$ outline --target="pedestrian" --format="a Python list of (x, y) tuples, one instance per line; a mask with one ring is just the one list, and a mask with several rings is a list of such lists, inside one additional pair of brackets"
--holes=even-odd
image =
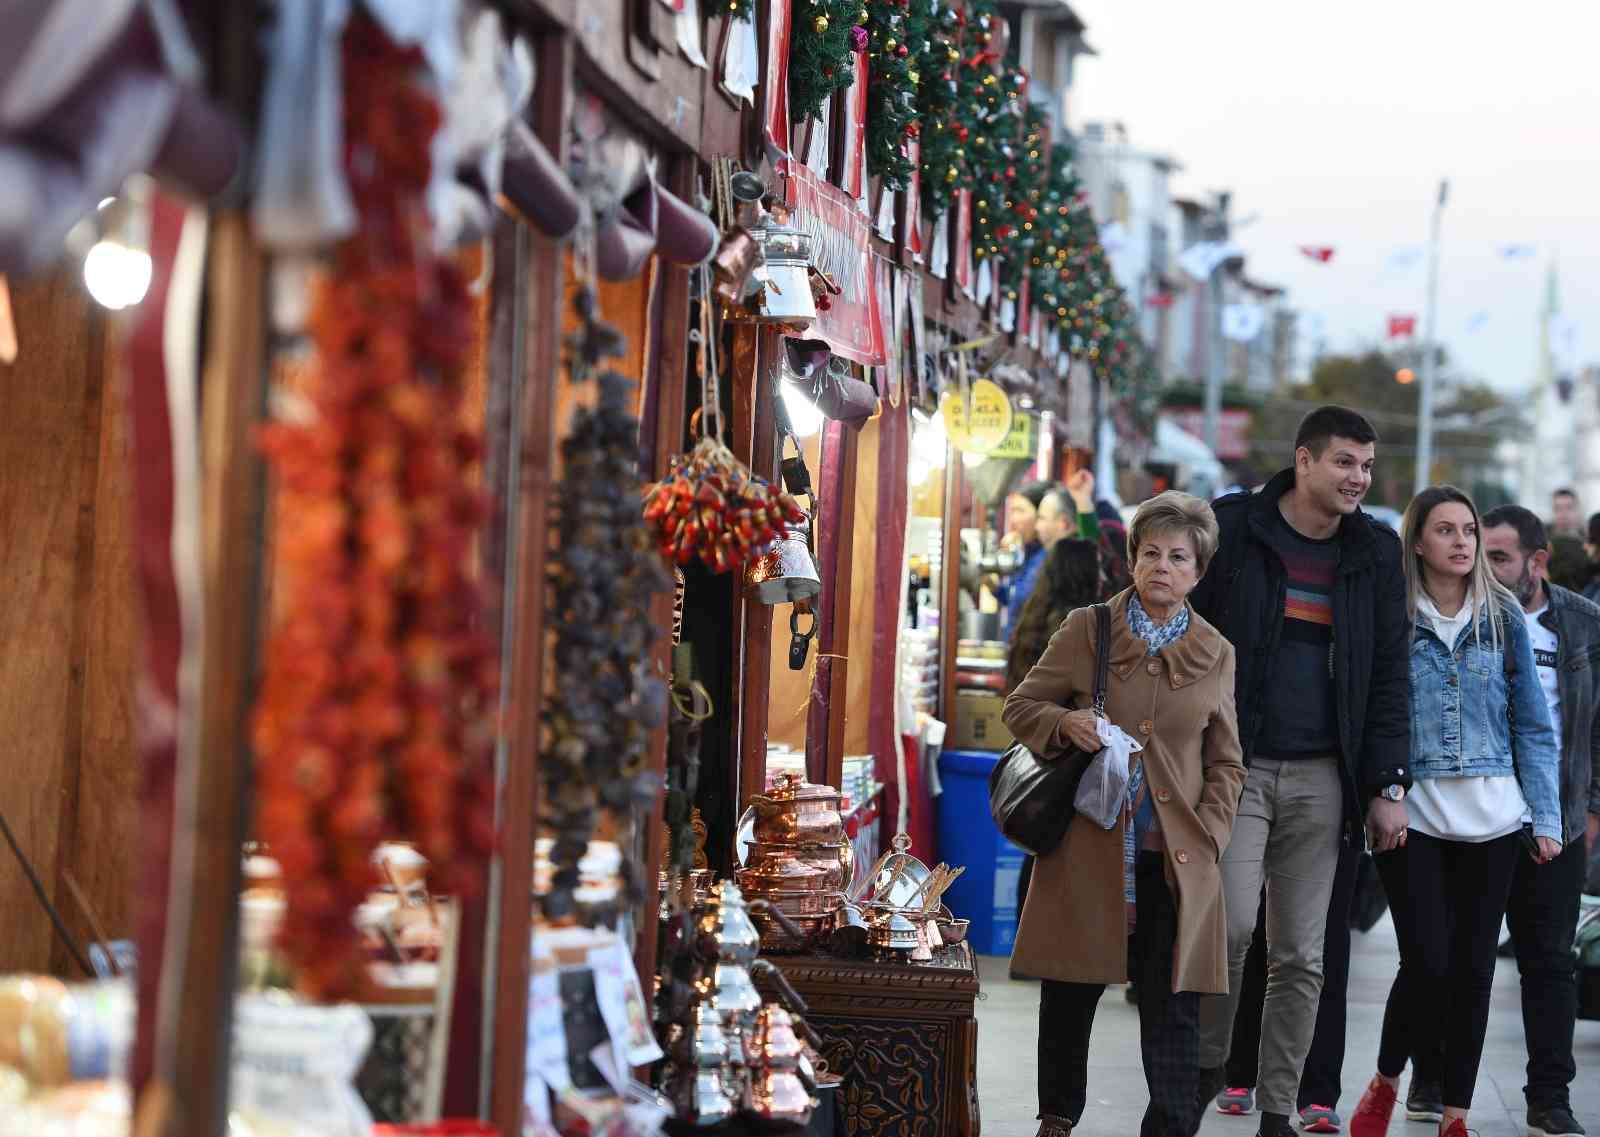
[(1108, 498), (1095, 496), (1096, 481), (1092, 472), (1085, 467), (1075, 472), (1066, 483), (1078, 514), (1080, 535), (1099, 543), (1102, 562), (1102, 599), (1107, 599), (1132, 584), (1126, 557), (1126, 528), (1118, 508)]
[[(1218, 554), (1193, 597), (1196, 611), (1219, 627), (1238, 653), (1237, 702), (1242, 747), (1249, 770), (1232, 839), (1221, 865), (1226, 901), (1229, 993), (1202, 1000), (1201, 1103), (1210, 1102), (1224, 1087), (1231, 1037), (1260, 898), (1265, 887), (1268, 974), (1260, 1030), (1257, 1097), (1264, 1137), (1294, 1133), (1288, 1118), (1299, 1109), (1301, 1075), (1312, 1040), (1324, 979), (1325, 949), (1346, 953), (1333, 969), (1341, 976), (1347, 968), (1348, 937), (1324, 935), (1340, 862), (1360, 849), (1366, 820), (1392, 845), (1403, 826), (1403, 812), (1392, 798), (1409, 786), (1410, 716), (1407, 620), (1399, 538), (1358, 508), (1371, 484), (1378, 436), (1366, 418), (1347, 408), (1326, 405), (1306, 415), (1297, 432), (1293, 464), (1254, 493), (1232, 493), (1214, 504), (1221, 532)], [(1338, 1126), (1335, 1102), (1324, 1102), (1326, 1125)]]
[[(1096, 1005), (1106, 985), (1139, 976), (1141, 1049), (1150, 1100), (1140, 1130), (1142, 1137), (1188, 1137), (1195, 1125), (1200, 993), (1223, 991), (1228, 981), (1219, 857), (1228, 844), (1243, 774), (1233, 703), (1234, 657), (1229, 643), (1185, 602), (1215, 551), (1217, 528), (1210, 506), (1188, 495), (1167, 492), (1141, 505), (1128, 532), (1134, 585), (1110, 600), (1110, 636), (1105, 715), (1144, 747), (1132, 760), (1126, 808), (1108, 831), (1082, 815), (1074, 816), (1060, 845), (1038, 860), (1014, 947), (1013, 972), (1042, 980), (1038, 1047), (1039, 1137), (1066, 1137), (1081, 1119), (1086, 1102), (1088, 1051)], [(1070, 615), (1026, 678), (1007, 699), (1003, 721), (1016, 738), (1041, 755), (1058, 754), (1070, 746), (1100, 749), (1093, 701), (1096, 609), (1080, 608)]]
[(1580, 500), (1575, 491), (1568, 486), (1554, 490), (1551, 497), (1551, 520), (1549, 528), (1551, 536), (1569, 536), (1582, 537), (1584, 533)]
[(1477, 511), (1468, 495), (1449, 485), (1418, 493), (1406, 511), (1402, 529), (1408, 609), (1414, 620), (1411, 660), (1413, 719), (1412, 790), (1399, 802), (1408, 826), (1393, 845), (1374, 832), (1377, 866), (1384, 883), (1399, 945), (1400, 965), (1386, 1004), (1376, 1070), (1351, 1120), (1352, 1137), (1385, 1137), (1397, 1095), (1400, 1075), (1412, 1054), (1439, 1055), (1441, 1137), (1464, 1137), (1487, 1026), (1497, 940), (1518, 858), (1530, 854), (1546, 872), (1561, 852), (1563, 827), (1558, 786), (1560, 760), (1527, 626), (1515, 599), (1488, 569)]
[[(1529, 509), (1509, 504), (1490, 511), (1483, 516), (1483, 543), (1491, 571), (1519, 602), (1533, 650), (1534, 665), (1560, 751), (1561, 854), (1543, 867), (1527, 857), (1516, 857), (1506, 914), (1520, 975), (1527, 1061), (1527, 1124), (1530, 1137), (1583, 1137), (1585, 1130), (1572, 1114), (1569, 1087), (1576, 1073), (1572, 1042), (1577, 1011), (1577, 983), (1573, 950), (1580, 899), (1585, 881), (1587, 856), (1600, 829), (1600, 665), (1600, 608), (1547, 580), (1549, 541), (1544, 525)], [(1407, 1117), (1423, 1113), (1412, 1106), (1439, 1101), (1439, 1054), (1415, 1056)]]
[[(1352, 911), (1363, 850), (1352, 841), (1341, 841), (1325, 925), (1323, 948), (1323, 980), (1309, 1049), (1302, 1070), (1296, 1101), (1301, 1124), (1307, 1132), (1333, 1134), (1342, 1131), (1338, 1103), (1342, 1093), (1342, 1070), (1346, 1044), (1347, 994), (1351, 945)], [(1252, 1113), (1258, 1074), (1261, 1033), (1267, 981), (1266, 905), (1263, 893), (1245, 963), (1225, 1070), (1225, 1085), (1216, 1098), (1216, 1111), (1227, 1115), (1240, 1116)]]
[(1013, 493), (1008, 500), (1007, 511), (1008, 530), (1002, 541), (1004, 546), (1021, 550), (1024, 558), (1022, 567), (996, 592), (1007, 613), (1006, 625), (1008, 638), (1014, 633), (1020, 619), (1022, 608), (1032, 591), (1048, 548), (1058, 540), (1077, 531), (1078, 517), (1070, 495), (1060, 487), (1048, 482), (1034, 482)]
[[(1099, 601), (1102, 576), (1100, 555), (1095, 543), (1080, 538), (1068, 537), (1057, 542), (1046, 555), (1040, 577), (1024, 606), (1010, 644), (1006, 676), (1007, 696), (1019, 685), (1043, 654), (1051, 638), (1072, 611)], [(1036, 859), (1030, 854), (1025, 855), (1018, 879), (1016, 904), (1019, 911), (1024, 906)]]

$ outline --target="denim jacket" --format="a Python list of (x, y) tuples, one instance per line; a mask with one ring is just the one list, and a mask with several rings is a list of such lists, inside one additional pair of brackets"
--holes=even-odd
[[(1412, 777), (1418, 779), (1463, 776), (1503, 776), (1515, 774), (1532, 814), (1534, 835), (1564, 840), (1559, 789), (1560, 753), (1536, 670), (1526, 625), (1519, 610), (1504, 606), (1499, 649), (1495, 647), (1488, 611), (1480, 614), (1476, 631), (1469, 625), (1461, 630), (1455, 645), (1447, 647), (1436, 634), (1429, 618), (1416, 619), (1411, 650), (1412, 746)], [(1510, 650), (1509, 668), (1503, 652)]]

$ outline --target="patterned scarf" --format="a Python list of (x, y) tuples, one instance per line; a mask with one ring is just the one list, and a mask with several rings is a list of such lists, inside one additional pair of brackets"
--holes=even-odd
[[(1135, 928), (1136, 900), (1136, 863), (1139, 848), (1145, 834), (1156, 821), (1152, 809), (1142, 825), (1139, 821), (1146, 799), (1143, 762), (1135, 755), (1130, 764), (1127, 804), (1124, 815), (1123, 855), (1124, 865), (1124, 893), (1129, 933)], [(1144, 609), (1135, 594), (1130, 596), (1126, 608), (1126, 618), (1130, 632), (1147, 644), (1147, 655), (1154, 656), (1185, 634), (1189, 627), (1189, 611), (1186, 606), (1164, 624), (1158, 626)]]

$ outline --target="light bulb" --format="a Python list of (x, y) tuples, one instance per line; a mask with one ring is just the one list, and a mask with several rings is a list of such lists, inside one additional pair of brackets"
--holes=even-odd
[(791, 426), (798, 437), (809, 437), (821, 431), (826, 418), (812, 400), (808, 397), (793, 384), (785, 382), (781, 388), (781, 395)]
[(105, 308), (115, 311), (139, 304), (147, 293), (153, 273), (153, 263), (148, 253), (111, 240), (103, 240), (96, 243), (85, 257), (83, 268), (85, 284), (92, 297)]

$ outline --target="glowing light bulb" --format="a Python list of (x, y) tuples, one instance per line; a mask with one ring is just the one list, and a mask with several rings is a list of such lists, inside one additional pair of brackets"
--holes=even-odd
[(85, 284), (92, 297), (105, 308), (115, 311), (138, 305), (147, 293), (153, 275), (153, 263), (148, 253), (111, 240), (103, 240), (96, 243), (85, 257), (83, 271)]
[(794, 384), (785, 382), (781, 388), (781, 395), (791, 426), (798, 437), (809, 437), (821, 431), (826, 418), (812, 400), (802, 391), (798, 390)]

